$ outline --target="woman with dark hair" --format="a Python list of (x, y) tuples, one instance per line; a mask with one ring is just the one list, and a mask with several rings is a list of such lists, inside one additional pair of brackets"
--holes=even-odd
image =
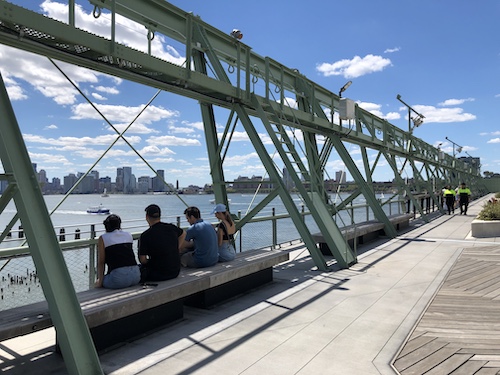
[(219, 257), (219, 262), (225, 262), (230, 261), (235, 259), (234, 234), (236, 230), (235, 225), (231, 218), (231, 216), (227, 210), (225, 204), (217, 204), (212, 212), (215, 216), (220, 221), (216, 228), (218, 241)]
[[(140, 280), (140, 270), (137, 264), (133, 250), (133, 239), (130, 233), (121, 230), (121, 220), (118, 215), (112, 214), (107, 217), (103, 222), (106, 232), (98, 238), (98, 253), (97, 276), (96, 287), (101, 287), (113, 289), (123, 288), (138, 284)], [(107, 274), (105, 274), (105, 268), (107, 264)]]

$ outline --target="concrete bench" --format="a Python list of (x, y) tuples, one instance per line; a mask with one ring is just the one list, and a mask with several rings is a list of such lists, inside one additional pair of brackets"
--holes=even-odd
[[(371, 220), (340, 228), (341, 232), (351, 247), (354, 247), (355, 244), (364, 244), (374, 240), (384, 234), (384, 224), (376, 220)], [(394, 226), (397, 231), (401, 230), (409, 226), (409, 221), (415, 216), (412, 214), (397, 214), (388, 216), (389, 220)], [(325, 255), (331, 255), (331, 254), (324, 240), (322, 233), (313, 233), (313, 238), (319, 245), (321, 252)]]
[[(117, 290), (103, 289), (92, 289), (77, 294), (84, 315), (92, 335), (97, 350), (100, 351), (142, 335), (154, 329), (182, 318), (184, 305), (206, 308), (222, 301), (269, 282), (273, 279), (273, 266), (289, 260), (289, 253), (272, 250), (254, 250), (246, 252), (239, 253), (234, 261), (218, 264), (212, 267), (197, 269), (182, 269), (180, 275), (176, 279)], [(47, 303), (40, 302), (0, 312), (0, 341), (34, 332), (52, 326)]]

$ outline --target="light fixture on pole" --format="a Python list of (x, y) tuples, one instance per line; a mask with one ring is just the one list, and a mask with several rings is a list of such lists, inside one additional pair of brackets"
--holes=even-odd
[(230, 34), (232, 37), (238, 40), (241, 40), (243, 36), (242, 32), (238, 29), (233, 29), (231, 33)]
[(339, 91), (339, 98), (342, 98), (342, 93), (348, 89), (352, 83), (352, 81), (348, 81)]
[(346, 83), (340, 88), (339, 93), (339, 125), (342, 126), (342, 120), (343, 116), (346, 119), (350, 118), (353, 113), (352, 113), (348, 115), (347, 112), (354, 112), (354, 104), (352, 101), (348, 100), (342, 98), (342, 93), (348, 89), (352, 83), (352, 81), (349, 81)]
[[(414, 127), (419, 127), (424, 121), (425, 116), (419, 113), (401, 99), (401, 95), (398, 94), (396, 98), (408, 108), (408, 128), (410, 135), (412, 132)], [(411, 117), (412, 112), (416, 115), (415, 117)], [(411, 124), (412, 120), (414, 125), (412, 128)]]
[(463, 146), (461, 146), (451, 140), (447, 137), (444, 138), (453, 144), (453, 155), (454, 159), (457, 153), (461, 153), (463, 149)]

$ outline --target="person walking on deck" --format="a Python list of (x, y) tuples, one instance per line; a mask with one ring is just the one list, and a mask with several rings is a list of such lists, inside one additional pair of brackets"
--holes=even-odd
[(471, 193), (470, 189), (466, 186), (465, 182), (462, 182), (458, 189), (460, 212), (461, 216), (462, 214), (467, 215), (467, 211)]
[(451, 189), (450, 185), (447, 185), (444, 191), (444, 195), (447, 208), (448, 212), (448, 215), (451, 215), (452, 211), (454, 214), (455, 208), (455, 197), (456, 195), (455, 190)]

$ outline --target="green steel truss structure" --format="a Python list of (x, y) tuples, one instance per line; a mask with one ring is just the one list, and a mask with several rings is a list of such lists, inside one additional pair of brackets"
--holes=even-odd
[[(334, 121), (341, 105), (339, 96), (313, 82), (296, 70), (289, 68), (270, 58), (258, 55), (240, 40), (205, 23), (198, 17), (161, 0), (90, 0), (96, 19), (105, 13), (111, 20), (108, 38), (90, 33), (75, 26), (76, 0), (68, 0), (68, 21), (61, 22), (4, 1), (0, 1), (0, 43), (197, 100), (201, 110), (216, 201), (227, 202), (227, 186), (232, 183), (224, 178), (224, 160), (237, 124), (243, 127), (267, 171), (272, 187), (266, 198), (238, 221), (239, 228), (243, 226), (277, 196), (281, 198), (319, 270), (330, 270), (325, 257), (319, 250), (284, 181), (283, 168), (287, 172), (301, 198), (320, 230), (339, 267), (346, 268), (357, 262), (356, 255), (342, 236), (333, 216), (358, 196), (363, 195), (375, 218), (385, 224), (385, 233), (392, 238), (396, 233), (375, 194), (373, 186), (373, 175), (378, 165), (385, 164), (393, 169), (398, 195), (405, 194), (422, 216), (427, 217), (414, 192), (427, 192), (438, 205), (438, 192), (445, 182), (456, 186), (459, 181), (466, 181), (477, 194), (484, 193), (479, 168), (462, 162), (382, 119), (356, 106), (354, 116), (347, 121)], [(1, 81), (0, 103), (3, 115), (0, 127), (1, 159), (8, 187), (0, 199), (0, 211), (13, 199), (18, 211), (1, 236), (1, 241), (19, 217), (22, 223), (47, 299), (68, 368), (71, 373), (88, 374), (100, 373), (100, 366), (82, 315), (27, 152), (5, 88)], [(333, 205), (323, 183), (328, 173), (327, 164), (334, 151), (343, 162), (356, 183), (356, 189), (340, 204)], [(120, 15), (147, 28), (144, 53), (117, 42), (115, 16)], [(181, 67), (151, 54), (151, 40), (159, 34), (184, 47), (185, 62)], [(264, 128), (277, 155), (273, 158), (256, 129), (256, 124)], [(216, 115), (222, 112), (226, 117), (226, 126), (221, 139), (216, 130)], [(353, 148), (362, 156), (361, 164), (351, 158)]]

